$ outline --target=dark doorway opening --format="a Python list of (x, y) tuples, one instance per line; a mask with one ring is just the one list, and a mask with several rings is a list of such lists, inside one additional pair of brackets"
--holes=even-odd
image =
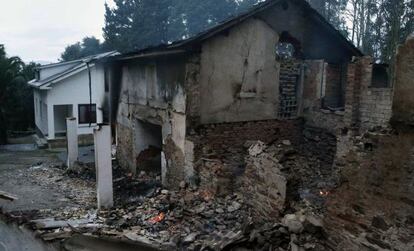
[(137, 120), (135, 124), (134, 136), (135, 140), (136, 158), (136, 167), (137, 173), (143, 171), (151, 173), (161, 174), (161, 166), (162, 144), (162, 127), (158, 125), (146, 122), (141, 120)]

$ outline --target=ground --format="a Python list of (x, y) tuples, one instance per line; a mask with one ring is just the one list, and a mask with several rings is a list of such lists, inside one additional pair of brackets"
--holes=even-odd
[[(84, 205), (86, 200), (92, 201), (95, 199), (93, 185), (81, 180), (67, 180), (70, 182), (61, 182), (65, 177), (63, 176), (64, 170), (60, 168), (62, 164), (57, 157), (57, 153), (47, 150), (38, 150), (20, 151), (18, 148), (11, 151), (4, 150), (0, 150), (0, 190), (8, 192), (17, 196), (19, 199), (12, 203), (0, 201), (0, 208), (7, 212), (8, 211), (52, 209), (66, 207), (74, 207)], [(74, 187), (79, 188), (74, 191)]]
[[(217, 195), (202, 187), (193, 187), (183, 183), (178, 190), (167, 190), (161, 187), (159, 177), (143, 172), (135, 177), (113, 162), (115, 207), (105, 210), (97, 210), (93, 164), (80, 164), (70, 172), (62, 166), (62, 151), (36, 150), (27, 145), (3, 147), (0, 151), (0, 190), (11, 193), (19, 199), (12, 202), (0, 201), (4, 219), (21, 224), (35, 231), (36, 235), (45, 241), (62, 244), (67, 250), (135, 250), (197, 250), (276, 250), (280, 251), (367, 250), (386, 250), (405, 251), (414, 250), (414, 191), (413, 186), (414, 134), (394, 131), (372, 132), (357, 136), (352, 136), (345, 155), (335, 158), (333, 170), (327, 164), (333, 161), (332, 139), (320, 133), (305, 131), (305, 141), (297, 147), (285, 140), (267, 145), (259, 141), (249, 144), (246, 158), (248, 171), (255, 175), (246, 176), (245, 188), (251, 186), (257, 190), (247, 198), (242, 189), (223, 195)], [(287, 187), (286, 202), (279, 201), (281, 194), (267, 195), (260, 186), (251, 185), (257, 175), (256, 170), (279, 170), (261, 177), (265, 183), (265, 187), (280, 186), (282, 181)], [(10, 235), (21, 234), (28, 246), (32, 245), (33, 237), (12, 227), (1, 224), (0, 229), (0, 242), (6, 240), (12, 249), (14, 243), (8, 239)], [(43, 245), (34, 241), (32, 250), (45, 250)], [(270, 212), (269, 197), (271, 202), (278, 201)], [(85, 154), (93, 152), (91, 148), (81, 150)], [(323, 144), (324, 139), (331, 143)]]
[(17, 250), (26, 251), (53, 251), (56, 249), (43, 243), (36, 239), (32, 233), (27, 230), (23, 230), (14, 225), (7, 225), (0, 221), (0, 251), (19, 251)]

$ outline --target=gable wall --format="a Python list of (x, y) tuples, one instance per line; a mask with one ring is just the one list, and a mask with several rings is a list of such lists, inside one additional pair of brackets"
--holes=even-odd
[(199, 114), (201, 124), (274, 119), (278, 118), (279, 102), (279, 83), (280, 63), (276, 59), (275, 48), (282, 32), (286, 31), (300, 43), (301, 52), (300, 59), (322, 59), (328, 63), (348, 62), (351, 57), (350, 51), (344, 47), (333, 35), (324, 29), (299, 6), (290, 1), (287, 5), (279, 4), (246, 20), (235, 26), (225, 33), (220, 34), (205, 41), (202, 45), (200, 64), (199, 89), (200, 103)]
[(286, 31), (300, 42), (305, 59), (324, 59), (329, 63), (336, 63), (349, 61), (352, 56), (349, 51), (345, 50), (342, 44), (330, 33), (325, 30), (322, 25), (309, 16), (312, 15), (302, 8), (292, 2), (288, 2), (284, 7), (283, 4), (278, 4), (259, 14), (259, 18), (265, 22), (270, 26), (279, 34)]

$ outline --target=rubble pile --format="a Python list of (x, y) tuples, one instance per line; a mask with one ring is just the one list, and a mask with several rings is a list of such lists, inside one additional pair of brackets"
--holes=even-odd
[(249, 210), (240, 194), (235, 194), (224, 197), (215, 197), (206, 191), (201, 191), (188, 188), (175, 192), (157, 188), (154, 195), (145, 199), (144, 203), (137, 205), (125, 205), (106, 211), (97, 212), (96, 210), (83, 208), (70, 208), (37, 212), (35, 220), (31, 220), (30, 224), (36, 231), (39, 237), (46, 241), (63, 240), (69, 238), (74, 234), (86, 234), (101, 237), (107, 237), (149, 244), (164, 250), (173, 250), (177, 249), (190, 250), (307, 250), (333, 250), (326, 248), (326, 239), (321, 220), (316, 217), (302, 212), (286, 215), (279, 221), (271, 221), (261, 224), (254, 223), (255, 219), (250, 215)]
[(243, 195), (251, 209), (253, 215), (256, 219), (256, 223), (259, 219), (266, 221), (274, 219), (280, 216), (281, 212), (283, 212), (285, 207), (287, 180), (281, 170), (283, 168), (276, 158), (272, 156), (272, 153), (267, 152), (266, 146), (263, 142), (259, 141), (251, 145), (248, 150), (248, 156), (246, 156), (246, 164), (245, 171), (242, 177), (241, 185), (240, 187)]
[[(414, 229), (412, 176), (414, 159), (414, 134), (398, 134), (388, 131), (373, 131), (360, 136), (350, 136), (348, 141), (339, 140), (324, 131), (312, 128), (304, 128), (302, 144), (298, 145), (286, 139), (279, 139), (266, 144), (260, 141), (246, 141), (243, 147), (243, 162), (237, 166), (240, 172), (232, 176), (231, 188), (224, 186), (230, 183), (218, 179), (229, 175), (219, 159), (209, 159), (214, 174), (221, 191), (182, 182), (179, 190), (167, 190), (162, 187), (160, 177), (143, 171), (135, 177), (114, 163), (114, 178), (115, 208), (97, 211), (91, 167), (78, 166), (82, 168), (67, 171), (40, 163), (28, 169), (34, 181), (47, 186), (58, 186), (68, 191), (66, 200), (74, 201), (73, 205), (62, 208), (13, 213), (8, 216), (21, 223), (28, 223), (43, 240), (50, 241), (66, 240), (75, 234), (82, 234), (148, 244), (161, 250), (233, 250), (238, 251), (257, 250), (297, 251), (318, 250), (411, 250), (414, 246), (412, 235)], [(341, 157), (335, 157), (336, 148), (348, 149)], [(401, 151), (408, 153), (402, 159)]]
[[(272, 140), (262, 141), (265, 155), (259, 158), (256, 162), (261, 164), (268, 159), (272, 159), (273, 164), (260, 171), (256, 168), (257, 174), (266, 170), (271, 172), (261, 176), (266, 177), (276, 169), (280, 170), (282, 175), (286, 178), (286, 188), (287, 206), (304, 200), (323, 211), (324, 196), (337, 186), (338, 182), (338, 171), (334, 163), (336, 153), (337, 143), (336, 137), (325, 130), (316, 128), (306, 127), (302, 129), (302, 135), (301, 140), (292, 141), (287, 138), (277, 138), (277, 133), (271, 137), (269, 136)], [(253, 190), (261, 189), (250, 185), (263, 183), (261, 178), (256, 175), (257, 180), (246, 181), (246, 176), (252, 179), (254, 173), (252, 167), (253, 160), (249, 156), (249, 147), (259, 141), (246, 140), (243, 145), (229, 146), (219, 148), (215, 140), (216, 136), (202, 148), (202, 154), (201, 163), (198, 168), (201, 182), (200, 186), (218, 195), (225, 195), (229, 193), (240, 191), (240, 187), (247, 186), (247, 189)]]
[(414, 245), (412, 234), (414, 230), (414, 191), (413, 187), (414, 157), (414, 135), (410, 133), (398, 133), (387, 130), (382, 129), (366, 133), (361, 136), (353, 137), (353, 144), (341, 160), (343, 164), (341, 171), (341, 185), (331, 193), (326, 205), (325, 228), (331, 240), (336, 243), (339, 250), (414, 250)]

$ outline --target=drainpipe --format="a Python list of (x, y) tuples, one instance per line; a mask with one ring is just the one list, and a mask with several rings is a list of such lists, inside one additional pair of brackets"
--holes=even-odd
[[(89, 62), (86, 62), (86, 65), (88, 70), (89, 86), (89, 103), (90, 101), (88, 109), (89, 118), (90, 117), (91, 113), (92, 100), (92, 96), (91, 79), (91, 72)], [(91, 120), (89, 119), (89, 127), (91, 127)]]

